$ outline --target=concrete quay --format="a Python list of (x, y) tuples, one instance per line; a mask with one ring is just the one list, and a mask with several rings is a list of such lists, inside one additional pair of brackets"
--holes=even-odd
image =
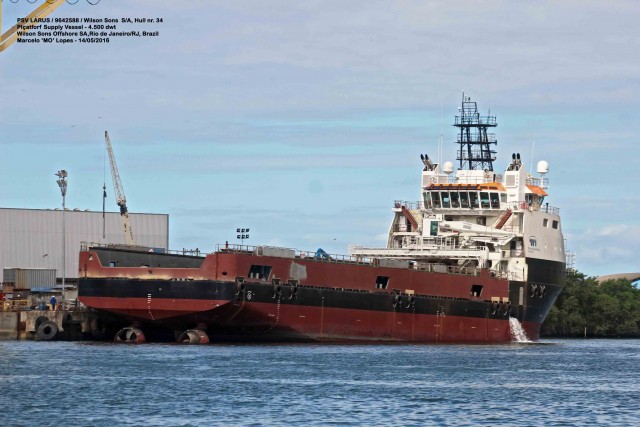
[(107, 314), (85, 309), (74, 309), (72, 310), (22, 310), (0, 311), (0, 340), (36, 340), (40, 341), (63, 340), (71, 341), (86, 340), (112, 340), (120, 323)]

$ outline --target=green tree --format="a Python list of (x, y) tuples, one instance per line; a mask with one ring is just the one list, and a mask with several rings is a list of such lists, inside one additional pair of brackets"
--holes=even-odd
[(542, 336), (571, 337), (584, 336), (585, 330), (588, 337), (640, 337), (640, 289), (636, 289), (628, 280), (621, 279), (606, 281), (600, 284), (595, 277), (588, 277), (581, 273), (573, 271), (567, 274), (566, 285), (544, 323), (541, 332)]

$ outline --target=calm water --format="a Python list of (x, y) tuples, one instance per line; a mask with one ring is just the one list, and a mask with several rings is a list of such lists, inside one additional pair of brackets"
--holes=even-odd
[(640, 341), (604, 340), (559, 340), (552, 342), (488, 346), (440, 345), (221, 345), (195, 346), (167, 345), (126, 345), (60, 342), (0, 342), (0, 426), (27, 425), (86, 425), (105, 426), (128, 425), (305, 425), (312, 424), (359, 425), (640, 425)]

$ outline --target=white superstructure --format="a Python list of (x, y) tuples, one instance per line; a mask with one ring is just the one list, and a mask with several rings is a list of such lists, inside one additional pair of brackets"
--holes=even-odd
[[(462, 272), (488, 268), (494, 275), (516, 281), (528, 281), (528, 259), (565, 263), (564, 243), (558, 209), (546, 203), (548, 181), (545, 175), (549, 170), (547, 161), (539, 161), (537, 167), (538, 176), (534, 177), (525, 169), (519, 154), (514, 154), (503, 175), (494, 173), (492, 165), (495, 152), (488, 149), (492, 136), (486, 133), (487, 122), (495, 126), (495, 117), (482, 118), (472, 109), (468, 109), (469, 98), (463, 98), (462, 118), (456, 122), (464, 133), (458, 141), (461, 145), (458, 158), (461, 164), (468, 163), (468, 168), (455, 171), (451, 162), (445, 162), (441, 167), (425, 155), (421, 155), (424, 166), (421, 179), (421, 200), (416, 203), (396, 201), (393, 208), (394, 213), (386, 248), (368, 248), (357, 246), (352, 249), (352, 254), (356, 256), (410, 260), (418, 268), (436, 269), (441, 268), (453, 269)], [(467, 128), (480, 128), (474, 139)], [(470, 118), (464, 115), (465, 109), (469, 112)], [(477, 169), (480, 164), (484, 169)]]

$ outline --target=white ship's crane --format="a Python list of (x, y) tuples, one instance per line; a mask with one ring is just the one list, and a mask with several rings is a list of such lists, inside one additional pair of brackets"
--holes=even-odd
[(134, 245), (133, 234), (126, 204), (126, 199), (114, 155), (108, 131), (105, 131), (105, 138), (106, 148), (108, 153), (112, 177), (117, 204), (120, 208), (120, 212), (124, 230), (126, 244), (130, 245)]

